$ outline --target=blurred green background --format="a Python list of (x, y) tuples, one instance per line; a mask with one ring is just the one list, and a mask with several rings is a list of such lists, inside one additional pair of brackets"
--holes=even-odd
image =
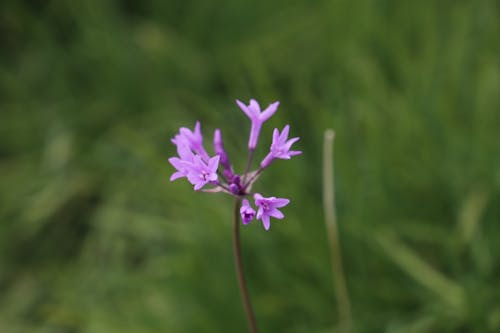
[(269, 233), (257, 222), (242, 229), (243, 250), (250, 291), (262, 332), (336, 332), (338, 318), (321, 203), (321, 151), (324, 129), (336, 129), (335, 155), (337, 206), (343, 257), (356, 332), (500, 332), (500, 2), (492, 0), (458, 1), (323, 0), (187, 1), (160, 0), (2, 1), (0, 7), (0, 332), (103, 332), (246, 332), (246, 325), (235, 277), (231, 247), (231, 213), (233, 200), (228, 196), (193, 192), (187, 181), (168, 182), (173, 169), (166, 160), (176, 152), (170, 140), (180, 126), (192, 127), (200, 119), (208, 144), (215, 128), (221, 128), (232, 160), (240, 171), (244, 169), (249, 122), (233, 101), (256, 98), (264, 105), (280, 99), (280, 111), (264, 126), (258, 158), (265, 155), (272, 129), (290, 123), (292, 135), (302, 137), (296, 147), (305, 153), (289, 161), (278, 161), (263, 176), (254, 189), (264, 194), (291, 198), (293, 203), (284, 209), (286, 220), (274, 222)]

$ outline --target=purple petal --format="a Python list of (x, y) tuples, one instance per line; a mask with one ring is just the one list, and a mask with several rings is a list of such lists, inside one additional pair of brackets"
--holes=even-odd
[(243, 199), (242, 201), (242, 205), (240, 209), (240, 211), (241, 211), (247, 208), (247, 207), (251, 207), (249, 201), (247, 199)]
[(284, 145), (284, 150), (288, 151), (294, 143), (298, 141), (301, 138), (297, 137), (295, 137), (287, 141)]
[(259, 103), (254, 99), (251, 99), (248, 108), (250, 112), (251, 112), (254, 117), (258, 117), (260, 115), (261, 111)]
[(283, 130), (280, 136), (280, 141), (281, 143), (285, 143), (288, 137), (289, 133), (290, 126), (288, 125), (286, 125)]
[(277, 128), (276, 127), (273, 131), (272, 145), (277, 144), (279, 140), (279, 129)]
[(263, 213), (263, 208), (259, 206), (259, 208), (257, 212), (256, 217), (257, 219), (261, 219), (262, 218), (264, 214)]
[(214, 132), (214, 146), (223, 146), (221, 133), (220, 129), (216, 128)]
[(294, 156), (302, 154), (302, 151), (290, 151), (287, 153), (291, 156)]
[(248, 108), (245, 104), (238, 100), (236, 100), (236, 102), (242, 111), (251, 119), (253, 119), (253, 115), (252, 114)]
[(218, 177), (219, 176), (215, 173), (211, 173), (209, 176), (208, 181), (213, 182), (217, 181)]
[(173, 166), (177, 169), (185, 168), (184, 167), (184, 166), (181, 161), (183, 161), (182, 160), (176, 157), (171, 157), (173, 158), (169, 158), (168, 160), (172, 166)]
[(260, 193), (255, 193), (254, 196), (255, 203), (258, 205), (264, 198)]
[(261, 220), (262, 220), (263, 225), (266, 231), (269, 230), (270, 226), (270, 220), (269, 216), (265, 215), (263, 215)]
[(179, 178), (186, 177), (186, 174), (182, 172), (178, 171), (176, 172), (170, 176), (169, 180), (172, 181), (173, 181)]
[(178, 139), (186, 139), (191, 145), (193, 142), (194, 136), (193, 132), (189, 129), (185, 127), (181, 127), (179, 131), (180, 133), (180, 138)]
[(273, 206), (277, 208), (283, 207), (289, 204), (290, 202), (290, 200), (289, 199), (281, 198), (277, 198), (273, 200)]
[(217, 171), (220, 158), (220, 156), (218, 155), (215, 156), (209, 159), (208, 164), (208, 168), (211, 172), (215, 173)]
[(189, 147), (186, 143), (181, 141), (177, 145), (177, 152), (178, 154), (181, 158), (183, 160), (192, 162), (193, 161), (193, 157), (194, 155)]
[(284, 218), (284, 214), (282, 212), (275, 208), (276, 209), (274, 209), (270, 212), (267, 214), (273, 217), (278, 219), (282, 219)]
[(201, 125), (199, 121), (197, 121), (195, 125), (194, 132), (194, 136), (199, 139), (203, 138), (202, 137), (201, 129)]
[(193, 172), (189, 172), (187, 175), (187, 178), (189, 182), (193, 185), (195, 185), (199, 184), (200, 180), (197, 173)]
[(260, 118), (263, 122), (267, 120), (276, 112), (280, 102), (278, 101), (271, 104), (260, 114)]

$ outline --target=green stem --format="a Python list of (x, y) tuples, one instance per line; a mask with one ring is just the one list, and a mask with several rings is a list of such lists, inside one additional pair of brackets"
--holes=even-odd
[(339, 332), (344, 333), (348, 333), (352, 331), (352, 324), (350, 303), (348, 291), (346, 285), (342, 262), (342, 258), (339, 237), (337, 227), (337, 222), (335, 206), (333, 164), (333, 151), (334, 131), (330, 129), (325, 132), (323, 156), (323, 202), (326, 226), (330, 250), (331, 262), (339, 314)]
[(256, 322), (246, 285), (246, 281), (244, 275), (241, 254), (240, 238), (239, 233), (239, 215), (240, 217), (239, 211), (242, 199), (238, 198), (235, 200), (234, 213), (233, 240), (233, 248), (236, 270), (239, 286), (244, 308), (248, 322), (249, 330), (252, 333), (258, 333)]

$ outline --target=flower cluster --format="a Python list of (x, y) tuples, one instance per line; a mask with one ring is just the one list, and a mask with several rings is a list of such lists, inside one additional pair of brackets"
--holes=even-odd
[[(215, 129), (213, 141), (214, 156), (212, 157), (208, 154), (203, 145), (203, 136), (201, 132), (201, 124), (197, 122), (193, 131), (183, 126), (171, 141), (177, 148), (178, 157), (173, 157), (168, 160), (176, 170), (170, 178), (171, 181), (184, 177), (194, 186), (194, 191), (203, 190), (207, 192), (224, 192), (243, 199), (240, 211), (243, 224), (249, 224), (254, 218), (261, 220), (265, 229), (270, 230), (270, 218), (282, 219), (285, 215), (278, 209), (288, 205), (290, 199), (271, 197), (264, 197), (259, 193), (251, 193), (251, 187), (263, 170), (270, 166), (277, 159), (289, 159), (293, 156), (301, 154), (301, 151), (290, 150), (292, 145), (300, 139), (297, 137), (288, 139), (290, 126), (286, 125), (281, 132), (275, 127), (269, 152), (260, 163), (259, 168), (254, 171), (249, 171), (262, 126), (277, 110), (280, 102), (274, 102), (262, 111), (258, 102), (252, 98), (248, 106), (237, 99), (237, 104), (251, 121), (251, 126), (248, 144), (249, 156), (246, 171), (241, 175), (235, 173), (225, 149), (220, 129)], [(246, 196), (253, 196), (257, 212), (250, 204)], [(210, 184), (211, 188), (205, 189), (206, 185)]]

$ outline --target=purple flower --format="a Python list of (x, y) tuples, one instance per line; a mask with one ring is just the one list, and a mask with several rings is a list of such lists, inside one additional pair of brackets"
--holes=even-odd
[(187, 162), (192, 163), (194, 159), (194, 155), (188, 147), (185, 142), (179, 142), (177, 145), (177, 151), (180, 158), (176, 157), (169, 158), (168, 160), (177, 170), (170, 178), (171, 181), (175, 180), (182, 177), (187, 177), (189, 170), (189, 164), (184, 163)]
[(218, 178), (217, 173), (218, 166), (220, 157), (217, 155), (209, 159), (207, 165), (199, 155), (195, 155), (193, 161), (194, 162), (181, 161), (180, 163), (186, 168), (187, 172), (187, 177), (190, 183), (194, 185), (194, 190), (199, 190), (208, 183), (216, 182)]
[[(262, 221), (265, 230), (269, 230), (271, 218), (284, 219), (284, 214), (278, 209), (289, 204), (290, 199), (271, 197), (264, 197), (259, 193), (252, 193), (251, 188), (262, 172), (266, 168), (276, 159), (288, 159), (303, 152), (291, 150), (292, 145), (300, 139), (296, 137), (288, 139), (290, 126), (286, 125), (281, 132), (275, 127), (269, 152), (261, 162), (259, 169), (251, 170), (254, 151), (258, 142), (262, 125), (276, 112), (279, 105), (279, 101), (270, 104), (265, 110), (261, 111), (260, 105), (254, 98), (247, 105), (236, 99), (237, 104), (251, 121), (251, 128), (248, 143), (249, 153), (245, 171), (241, 173), (236, 173), (225, 149), (220, 129), (215, 130), (213, 140), (214, 157), (210, 157), (203, 145), (203, 136), (201, 130), (201, 124), (197, 121), (193, 130), (182, 126), (171, 141), (176, 145), (178, 155), (168, 159), (171, 165), (175, 168), (175, 172), (170, 176), (171, 181), (184, 177), (194, 186), (195, 191), (201, 190), (212, 193), (219, 192), (227, 193), (241, 200), (240, 214), (243, 224), (248, 224), (255, 218)], [(250, 204), (248, 196), (254, 196), (254, 208)], [(203, 189), (208, 184), (213, 186), (211, 188)]]
[(266, 231), (270, 229), (270, 217), (273, 217), (277, 219), (280, 219), (284, 218), (284, 214), (277, 209), (287, 205), (290, 201), (289, 199), (272, 197), (266, 198), (258, 193), (254, 194), (255, 205), (258, 206), (258, 210), (256, 218), (261, 220)]
[(289, 140), (288, 139), (289, 130), (290, 126), (286, 125), (280, 135), (278, 128), (274, 128), (272, 143), (268, 154), (261, 163), (261, 168), (265, 168), (269, 166), (275, 158), (284, 159), (289, 159), (293, 156), (298, 155), (302, 153), (301, 151), (291, 151), (290, 149), (293, 144), (300, 139), (296, 137)]
[(251, 222), (255, 216), (255, 211), (250, 205), (248, 200), (247, 199), (243, 199), (241, 209), (240, 207), (240, 212), (243, 224), (247, 224)]
[(185, 145), (195, 153), (201, 156), (205, 161), (209, 161), (209, 157), (203, 146), (203, 137), (201, 131), (201, 126), (199, 121), (197, 121), (195, 127), (193, 131), (185, 127), (181, 127), (178, 134), (171, 140), (178, 148), (180, 144), (181, 145)]
[(241, 109), (250, 119), (252, 123), (248, 145), (249, 150), (253, 151), (257, 144), (261, 128), (263, 123), (271, 117), (276, 111), (279, 105), (279, 101), (273, 103), (268, 106), (265, 110), (261, 112), (260, 106), (255, 99), (251, 99), (248, 106), (236, 99), (237, 104)]

